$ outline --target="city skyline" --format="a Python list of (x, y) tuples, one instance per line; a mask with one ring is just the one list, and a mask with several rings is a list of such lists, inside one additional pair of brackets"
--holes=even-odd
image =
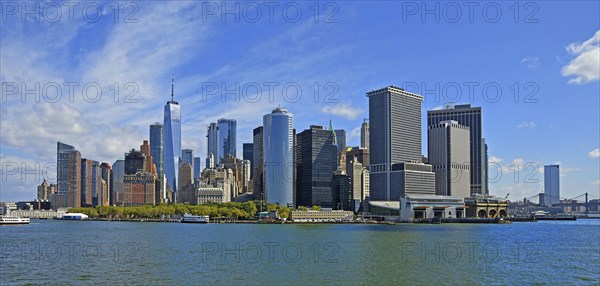
[[(85, 158), (112, 163), (148, 136), (147, 126), (153, 122), (162, 122), (161, 108), (168, 99), (170, 75), (178, 77), (178, 100), (182, 106), (182, 148), (190, 148), (205, 161), (205, 125), (220, 118), (232, 118), (238, 121), (237, 153), (241, 154), (242, 144), (252, 142), (252, 129), (260, 125), (260, 116), (281, 104), (294, 113), (296, 130), (303, 130), (314, 124), (326, 126), (330, 116), (336, 129), (345, 129), (348, 135), (348, 146), (359, 146), (360, 126), (367, 113), (365, 92), (393, 84), (424, 96), (422, 115), (422, 150), (426, 150), (425, 111), (441, 108), (454, 94), (458, 85), (462, 96), (454, 104), (468, 103), (484, 110), (484, 137), (489, 147), (489, 160), (503, 171), (501, 180), (490, 184), (490, 194), (503, 196), (508, 192), (514, 201), (543, 191), (543, 165), (561, 162), (561, 195), (568, 197), (598, 190), (598, 133), (583, 134), (573, 127), (583, 122), (592, 123), (591, 130), (598, 130), (598, 97), (597, 76), (573, 72), (583, 51), (597, 50), (599, 33), (595, 27), (597, 3), (588, 3), (590, 9), (583, 10), (546, 3), (539, 4), (547, 17), (571, 17), (570, 27), (584, 27), (549, 37), (558, 28), (557, 24), (516, 24), (510, 19), (495, 24), (441, 23), (431, 30), (431, 37), (448, 43), (452, 56), (410, 29), (427, 23), (390, 17), (390, 25), (398, 25), (416, 43), (402, 47), (402, 54), (384, 44), (376, 54), (362, 46), (349, 44), (343, 49), (339, 43), (352, 43), (350, 35), (339, 25), (301, 21), (302, 25), (285, 27), (277, 31), (271, 26), (258, 24), (264, 33), (250, 33), (247, 38), (250, 49), (242, 50), (238, 47), (216, 48), (224, 39), (219, 36), (220, 28), (193, 20), (178, 32), (189, 36), (173, 43), (173, 51), (151, 58), (141, 56), (153, 52), (142, 45), (146, 39), (166, 41), (174, 26), (191, 19), (177, 19), (177, 15), (198, 7), (188, 3), (173, 4), (173, 10), (166, 10), (149, 3), (140, 7), (140, 24), (110, 24), (103, 21), (90, 25), (100, 31), (98, 42), (93, 43), (79, 30), (61, 26), (55, 27), (60, 36), (43, 27), (31, 33), (12, 28), (10, 21), (1, 27), (3, 36), (13, 40), (2, 44), (3, 81), (29, 84), (28, 89), (33, 88), (33, 82), (78, 82), (82, 85), (97, 81), (105, 92), (99, 102), (86, 102), (78, 93), (73, 103), (69, 102), (63, 88), (63, 99), (55, 103), (45, 102), (35, 103), (33, 95), (27, 95), (27, 103), (22, 103), (18, 95), (8, 95), (2, 107), (2, 161), (35, 165), (56, 162), (52, 152), (57, 140), (75, 145)], [(1, 186), (12, 191), (0, 193), (0, 200), (22, 200), (31, 198), (43, 178), (28, 175), (24, 184), (19, 176), (9, 176)], [(367, 35), (362, 21), (368, 18), (353, 16), (354, 11), (362, 10), (365, 16), (392, 13), (373, 9), (363, 2), (344, 5), (337, 16), (346, 28), (351, 24), (359, 35)], [(224, 103), (219, 96), (239, 83), (239, 91), (253, 81), (262, 87), (262, 100), (235, 102), (235, 96), (229, 95)], [(32, 52), (24, 43), (43, 43), (49, 40), (57, 45), (36, 59), (47, 65), (26, 62), (14, 67), (9, 59)], [(296, 82), (303, 90), (302, 100), (295, 102), (281, 98), (281, 88)], [(480, 53), (481, 45), (494, 51), (497, 42), (511, 42), (515, 47), (495, 57)], [(277, 53), (277, 49), (296, 37), (306, 39), (306, 44), (290, 54)], [(455, 42), (447, 32), (459, 28), (474, 35), (467, 44)], [(125, 103), (126, 85), (131, 82), (138, 84), (137, 103)], [(118, 81), (121, 92), (119, 103), (115, 103), (107, 87)], [(114, 47), (127, 38), (139, 53), (123, 51)], [(126, 30), (146, 31), (150, 29), (157, 34), (130, 39)], [(92, 51), (84, 57), (65, 57), (60, 55), (71, 49)], [(270, 103), (265, 83), (278, 82), (276, 97)], [(252, 56), (252, 60), (237, 62), (224, 55)], [(127, 58), (132, 64), (125, 66), (103, 58), (116, 59)], [(335, 89), (337, 102), (327, 102), (326, 96)], [(578, 103), (578, 112), (572, 113), (563, 107)], [(538, 183), (525, 183), (524, 178), (532, 173)], [(317, 87), (321, 92), (316, 104), (311, 91)], [(502, 98), (494, 100), (496, 84), (502, 91)], [(381, 34), (376, 33), (365, 40), (380, 41)], [(148, 28), (148, 19), (162, 19)], [(493, 38), (482, 26), (495, 29)], [(380, 24), (367, 22), (365, 26), (378, 28)], [(513, 170), (518, 170), (519, 180), (515, 183)], [(187, 57), (200, 66), (187, 65)], [(474, 91), (474, 100), (469, 99), (470, 86)], [(217, 86), (217, 92), (212, 94), (208, 88)], [(514, 90), (520, 90), (516, 103)], [(208, 33), (199, 33), (197, 27), (204, 29)], [(90, 23), (75, 22), (78, 27)], [(172, 18), (176, 23), (162, 22)], [(566, 111), (568, 116), (555, 116)], [(75, 67), (72, 72), (64, 67)]]

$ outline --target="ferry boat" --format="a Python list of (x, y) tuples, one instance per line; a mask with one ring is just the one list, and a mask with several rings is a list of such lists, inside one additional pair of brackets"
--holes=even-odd
[(30, 219), (28, 218), (23, 218), (12, 216), (0, 216), (0, 225), (20, 224), (28, 224), (30, 223)]
[(198, 215), (184, 214), (184, 215), (181, 220), (182, 223), (208, 223), (209, 221), (209, 216), (205, 215), (204, 216), (200, 215)]

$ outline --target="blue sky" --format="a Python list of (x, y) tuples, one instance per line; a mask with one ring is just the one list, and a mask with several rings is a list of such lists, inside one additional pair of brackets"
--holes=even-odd
[[(38, 2), (42, 11), (38, 16), (25, 14), (23, 7), (8, 1), (2, 3), (0, 34), (0, 75), (2, 83), (1, 132), (2, 186), (0, 201), (31, 200), (43, 176), (55, 177), (54, 165), (56, 140), (75, 145), (84, 157), (111, 163), (148, 137), (148, 125), (162, 120), (164, 103), (169, 99), (171, 75), (175, 75), (175, 96), (182, 106), (183, 148), (191, 148), (204, 159), (206, 152), (206, 124), (220, 118), (238, 119), (238, 151), (244, 142), (251, 142), (252, 129), (262, 123), (262, 115), (279, 105), (286, 107), (295, 115), (295, 128), (301, 131), (313, 124), (327, 125), (331, 117), (335, 128), (347, 129), (349, 145), (359, 145), (358, 127), (368, 115), (367, 91), (390, 85), (400, 86), (425, 96), (423, 107), (423, 153), (426, 154), (426, 111), (440, 107), (446, 102), (470, 103), (483, 109), (483, 132), (489, 146), (489, 156), (498, 168), (490, 169), (490, 178), (500, 171), (502, 175), (490, 183), (490, 193), (515, 200), (531, 196), (543, 190), (543, 165), (560, 162), (561, 168), (561, 195), (570, 198), (585, 192), (599, 194), (600, 89), (599, 85), (600, 53), (600, 4), (596, 1), (488, 2), (469, 8), (467, 2), (350, 1), (344, 2), (239, 2), (239, 13), (224, 14), (224, 9), (235, 10), (236, 2), (152, 1), (130, 5), (120, 1), (117, 17), (115, 2), (82, 2), (72, 9), (73, 20), (63, 2)], [(98, 102), (87, 102), (81, 94), (83, 86), (91, 87), (86, 94), (92, 99), (95, 84), (103, 90)], [(65, 83), (80, 83), (71, 102)], [(41, 87), (21, 101), (24, 88), (33, 89), (38, 82)], [(55, 84), (62, 87), (60, 99), (50, 102), (55, 93)], [(233, 94), (220, 98), (228, 90), (245, 97), (237, 103)], [(118, 83), (119, 99), (114, 101), (114, 83)], [(131, 92), (136, 102), (125, 102), (124, 97)], [(274, 92), (273, 100), (269, 99), (269, 85)], [(96, 21), (95, 8), (102, 10)], [(314, 91), (319, 89), (319, 97), (315, 101)], [(35, 102), (35, 93), (41, 96), (40, 102)], [(255, 94), (259, 85), (263, 94)], [(469, 98), (470, 85), (474, 96)]]

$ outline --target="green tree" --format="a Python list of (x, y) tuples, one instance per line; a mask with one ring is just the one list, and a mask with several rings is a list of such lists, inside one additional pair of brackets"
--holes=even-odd
[(319, 211), (321, 210), (321, 207), (317, 205), (313, 205), (311, 208), (312, 210)]
[(279, 208), (278, 212), (281, 218), (284, 218), (289, 219), (289, 217), (291, 213), (291, 209), (288, 207), (283, 207)]

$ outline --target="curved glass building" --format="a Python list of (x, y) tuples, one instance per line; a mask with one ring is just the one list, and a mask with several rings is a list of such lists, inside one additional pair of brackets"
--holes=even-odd
[[(167, 102), (164, 108), (164, 133), (163, 131), (164, 139), (164, 173), (167, 179), (167, 183), (174, 195), (177, 190), (178, 169), (181, 155), (181, 119), (180, 106), (178, 102), (174, 101), (173, 82), (172, 87), (171, 101)], [(173, 195), (173, 200), (176, 198)]]
[(293, 206), (293, 173), (294, 169), (293, 154), (293, 146), (294, 142), (293, 133), (293, 115), (283, 108), (276, 108), (269, 114), (263, 115), (263, 139), (264, 161), (264, 188), (266, 200), (270, 203), (277, 203), (281, 206)]

